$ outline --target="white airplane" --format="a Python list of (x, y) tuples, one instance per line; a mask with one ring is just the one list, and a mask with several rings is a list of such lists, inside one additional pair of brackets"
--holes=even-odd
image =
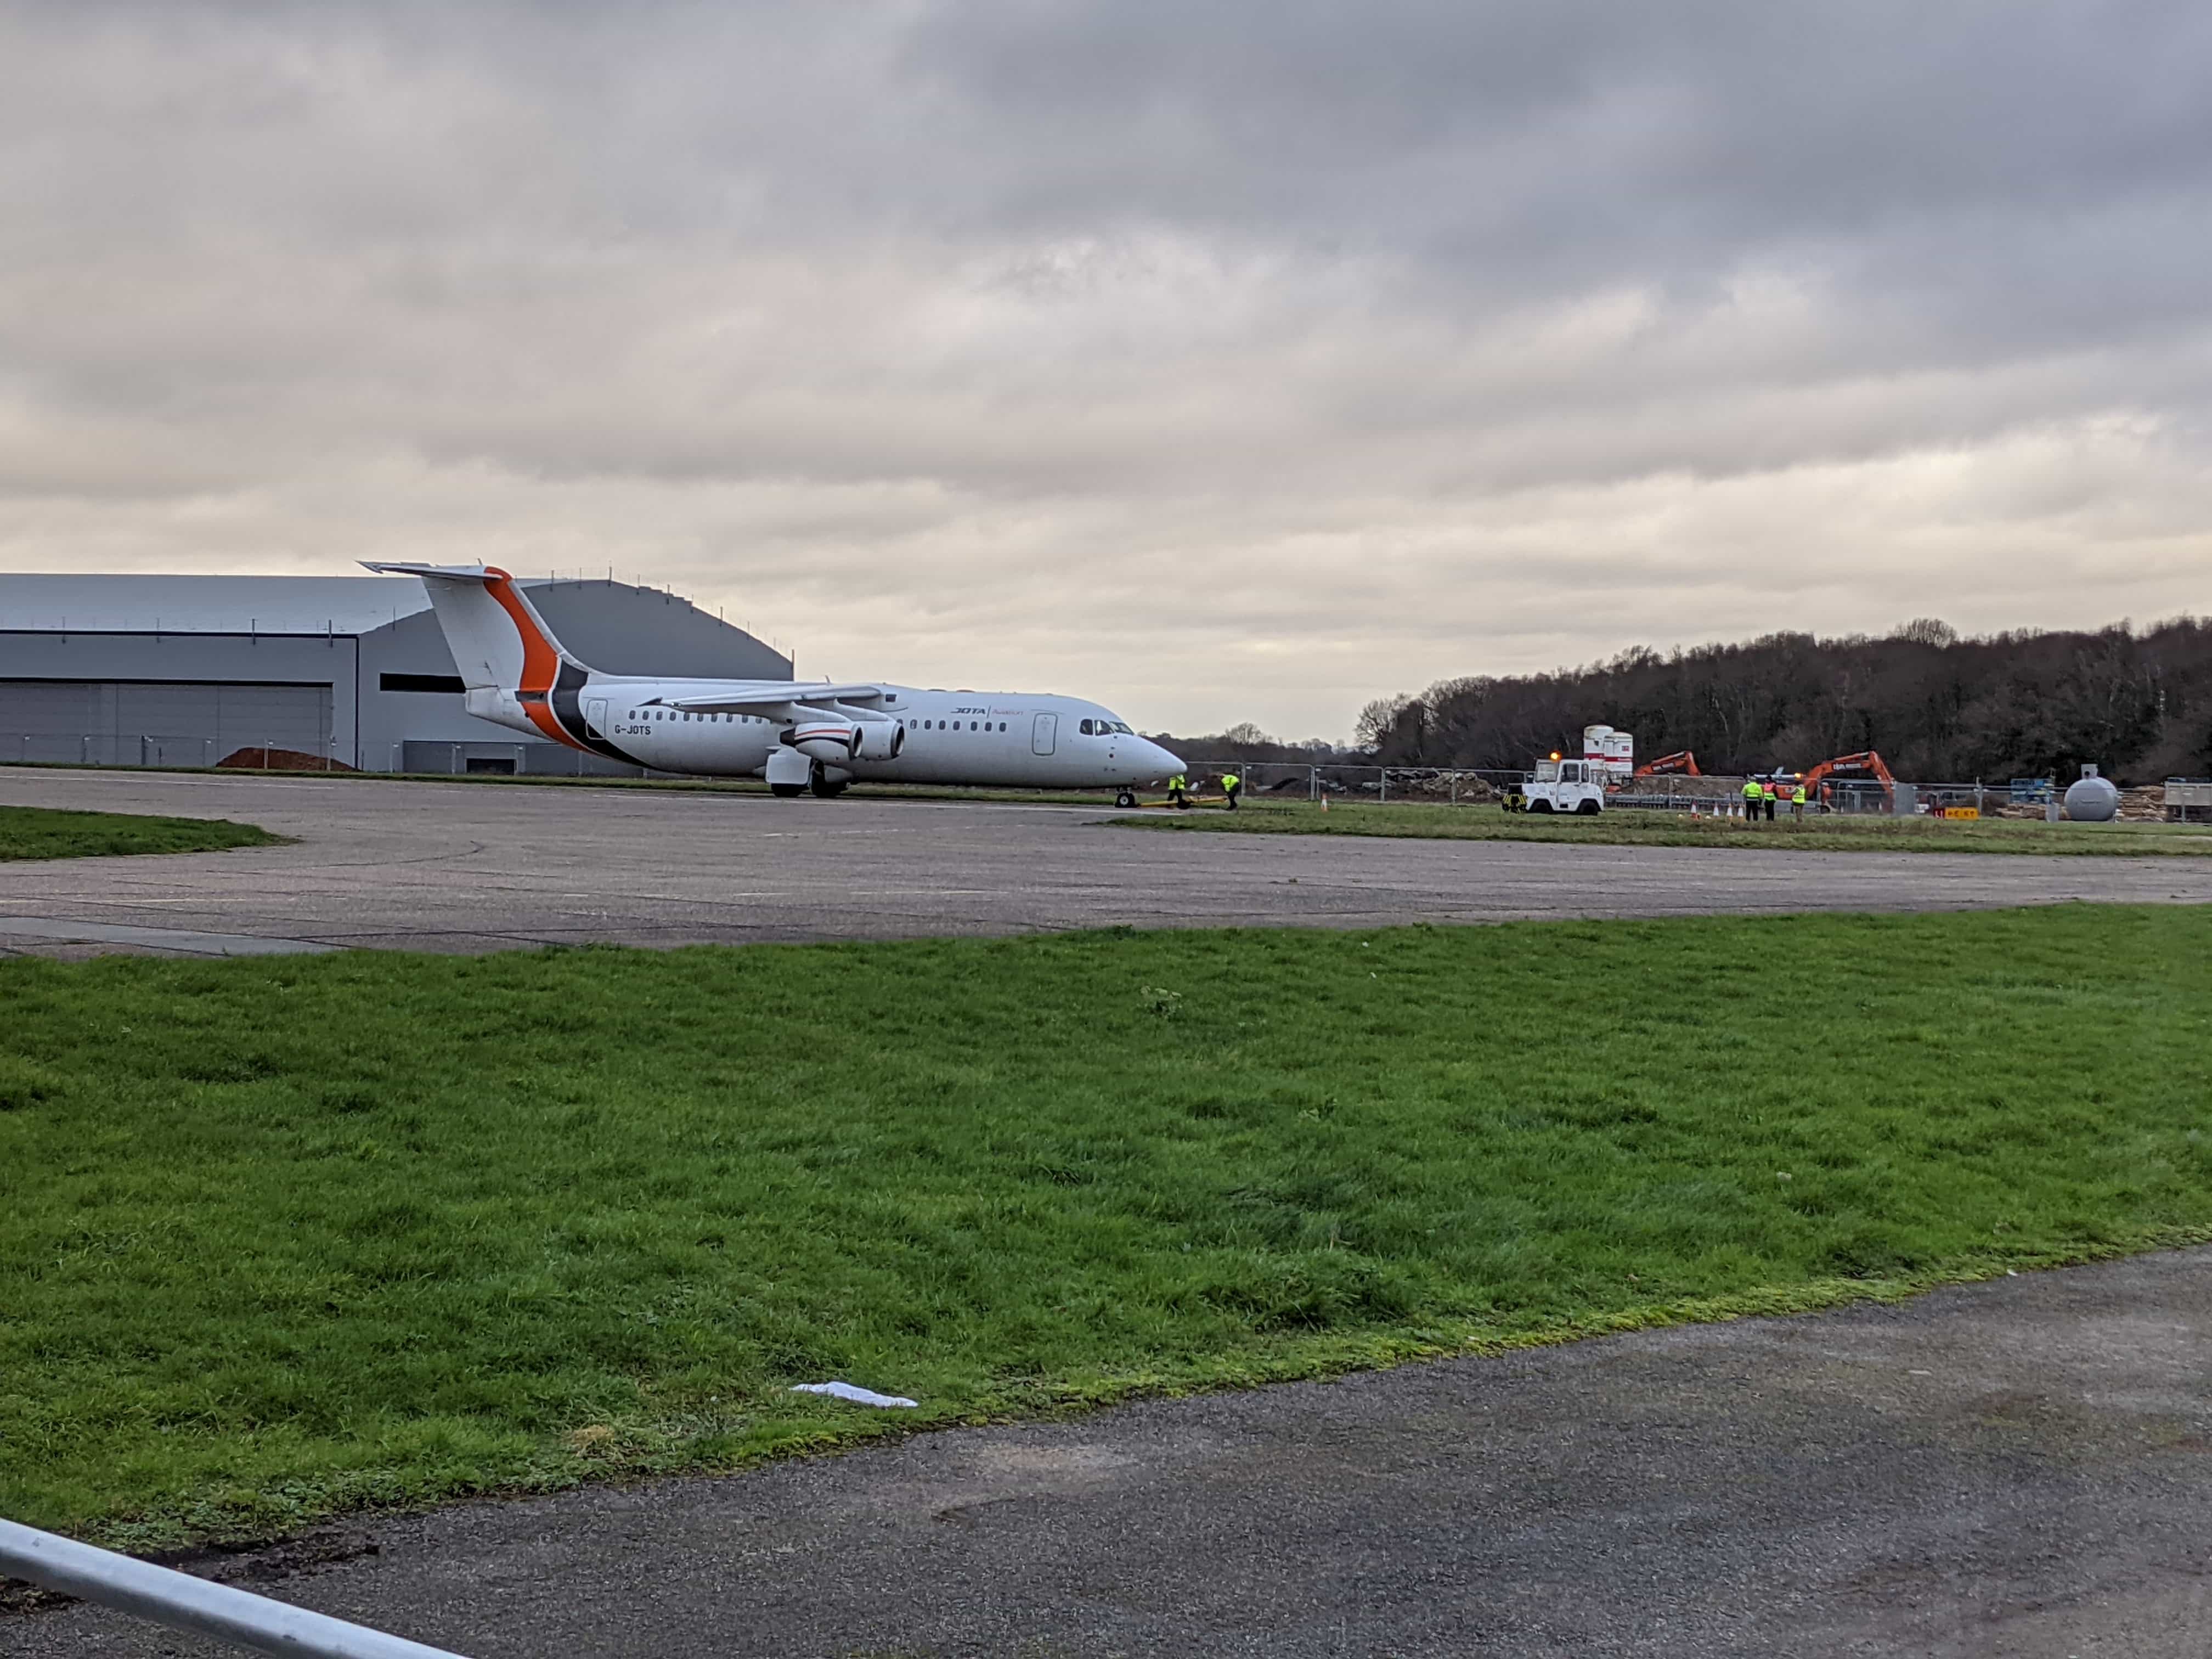
[(678, 678), (605, 675), (566, 652), (510, 574), (495, 568), (363, 562), (368, 570), (422, 578), (454, 658), (469, 714), (568, 746), (653, 770), (715, 776), (763, 775), (776, 796), (838, 796), (852, 781), (1115, 789), (1120, 805), (1135, 805), (1134, 788), (1180, 773), (1182, 763), (1098, 704), (1060, 696), (916, 689), (886, 684)]

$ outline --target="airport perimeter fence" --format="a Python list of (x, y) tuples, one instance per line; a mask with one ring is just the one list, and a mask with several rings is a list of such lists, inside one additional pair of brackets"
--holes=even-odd
[[(0, 763), (121, 768), (212, 768), (236, 756), (243, 770), (356, 769), (408, 775), (678, 779), (685, 775), (640, 767), (549, 742), (418, 739), (368, 744), (355, 761), (336, 736), (308, 737), (279, 732), (251, 736), (106, 732), (0, 734)], [(1246, 799), (1352, 800), (1392, 804), (1494, 805), (1529, 775), (1523, 769), (1249, 761), (1229, 757), (1191, 761), (1185, 769), (1197, 799), (1218, 798), (1224, 774), (1239, 775)], [(1841, 816), (1911, 816), (1971, 808), (1978, 816), (2055, 817), (2061, 799), (2051, 779), (1923, 783), (1833, 778), (1822, 781), (1813, 810)], [(1671, 775), (1638, 777), (1608, 795), (1608, 809), (1741, 817), (1741, 777)], [(2172, 778), (2164, 785), (2165, 817), (2180, 823), (2212, 822), (2212, 781)]]
[[(105, 767), (211, 767), (241, 744), (224, 744), (215, 738), (201, 736), (106, 732), (64, 733), (20, 733), (0, 742), (0, 757), (24, 764), (75, 765)], [(281, 751), (296, 746), (282, 736), (271, 739), (270, 744)]]
[(1245, 798), (1315, 800), (1330, 799), (1466, 805), (1495, 804), (1507, 789), (1526, 776), (1521, 769), (1433, 768), (1249, 761), (1209, 758), (1189, 762), (1184, 769), (1198, 795), (1218, 794), (1223, 775), (1238, 775)]
[[(1255, 762), (1212, 758), (1193, 762), (1185, 769), (1200, 799), (1219, 794), (1219, 777), (1231, 772), (1242, 777), (1245, 799), (1363, 800), (1383, 804), (1496, 805), (1529, 776), (1524, 769)], [(1609, 809), (1741, 817), (1742, 778), (1660, 775), (1640, 778), (1607, 797)], [(1887, 812), (1890, 809), (1881, 784), (1837, 784), (1831, 810), (1849, 812)]]
[(219, 738), (199, 734), (104, 732), (0, 734), (0, 763), (114, 768), (211, 769), (236, 757), (242, 769), (308, 770), (364, 770), (426, 775), (659, 778), (682, 776), (621, 763), (550, 742), (410, 740), (364, 745), (356, 761), (353, 746), (335, 737), (278, 732), (235, 732)]
[[(1529, 775), (1522, 769), (1422, 767), (1263, 762), (1209, 758), (1191, 762), (1186, 770), (1200, 799), (1219, 794), (1219, 777), (1231, 772), (1241, 776), (1246, 799), (1349, 799), (1389, 804), (1494, 805)], [(1918, 815), (1966, 807), (1984, 817), (2005, 808), (2027, 811), (2016, 787), (1983, 781), (1884, 784), (1875, 779), (1822, 780), (1807, 812), (1851, 817)], [(1742, 776), (1661, 775), (1636, 778), (1608, 795), (1607, 809), (1732, 817), (1743, 816)], [(2208, 793), (2201, 810), (2212, 817), (2212, 792)], [(1787, 817), (1790, 803), (1781, 802), (1778, 813)], [(2042, 817), (2045, 805), (2036, 802), (2033, 812)]]

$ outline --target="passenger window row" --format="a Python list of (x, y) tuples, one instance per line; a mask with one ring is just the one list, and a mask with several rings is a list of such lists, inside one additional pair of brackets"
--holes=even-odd
[[(629, 719), (669, 721), (762, 724), (772, 724), (766, 717), (720, 714), (702, 714), (664, 708), (641, 708), (629, 711)], [(909, 719), (902, 722), (910, 729), (963, 730), (962, 722), (955, 720)], [(965, 730), (1004, 732), (1010, 729), (1006, 721), (969, 721), (965, 725)], [(1109, 730), (1109, 722), (1100, 721), (1095, 723), (1102, 734)], [(1085, 720), (1081, 729), (1088, 735), (1095, 722)], [(1110, 729), (1127, 732), (1130, 728), (1115, 722)]]

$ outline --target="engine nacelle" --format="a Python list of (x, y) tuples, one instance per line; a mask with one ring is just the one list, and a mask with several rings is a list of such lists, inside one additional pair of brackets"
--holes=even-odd
[(799, 722), (782, 734), (782, 743), (811, 757), (832, 765), (854, 761), (885, 761), (896, 758), (903, 747), (904, 727), (893, 721), (862, 721), (827, 718)]
[(903, 747), (906, 729), (901, 722), (889, 720), (858, 721), (851, 753), (854, 759), (860, 761), (889, 761), (897, 758)]

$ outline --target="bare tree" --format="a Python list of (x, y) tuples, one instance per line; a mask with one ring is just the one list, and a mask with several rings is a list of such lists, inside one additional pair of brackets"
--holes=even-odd
[(1472, 677), (1439, 682), (1420, 695), (1375, 699), (1360, 713), (1359, 744), (1388, 763), (1519, 768), (1540, 753), (1576, 747), (1583, 726), (1601, 720), (1632, 732), (1644, 756), (1691, 748), (1709, 771), (1808, 766), (1834, 755), (1877, 748), (1901, 774), (1929, 781), (2063, 775), (2091, 760), (2126, 776), (2212, 772), (2212, 624), (2183, 617), (2138, 634), (2124, 624), (2095, 633), (2014, 634), (1965, 640), (1937, 618), (1917, 618), (1886, 638), (1776, 634), (1745, 644), (1658, 651), (1637, 647), (1589, 668), (1515, 678)]
[(1401, 695), (1373, 699), (1362, 708), (1354, 726), (1354, 744), (1363, 750), (1380, 750), (1397, 725), (1405, 710), (1413, 700), (1409, 695)]

